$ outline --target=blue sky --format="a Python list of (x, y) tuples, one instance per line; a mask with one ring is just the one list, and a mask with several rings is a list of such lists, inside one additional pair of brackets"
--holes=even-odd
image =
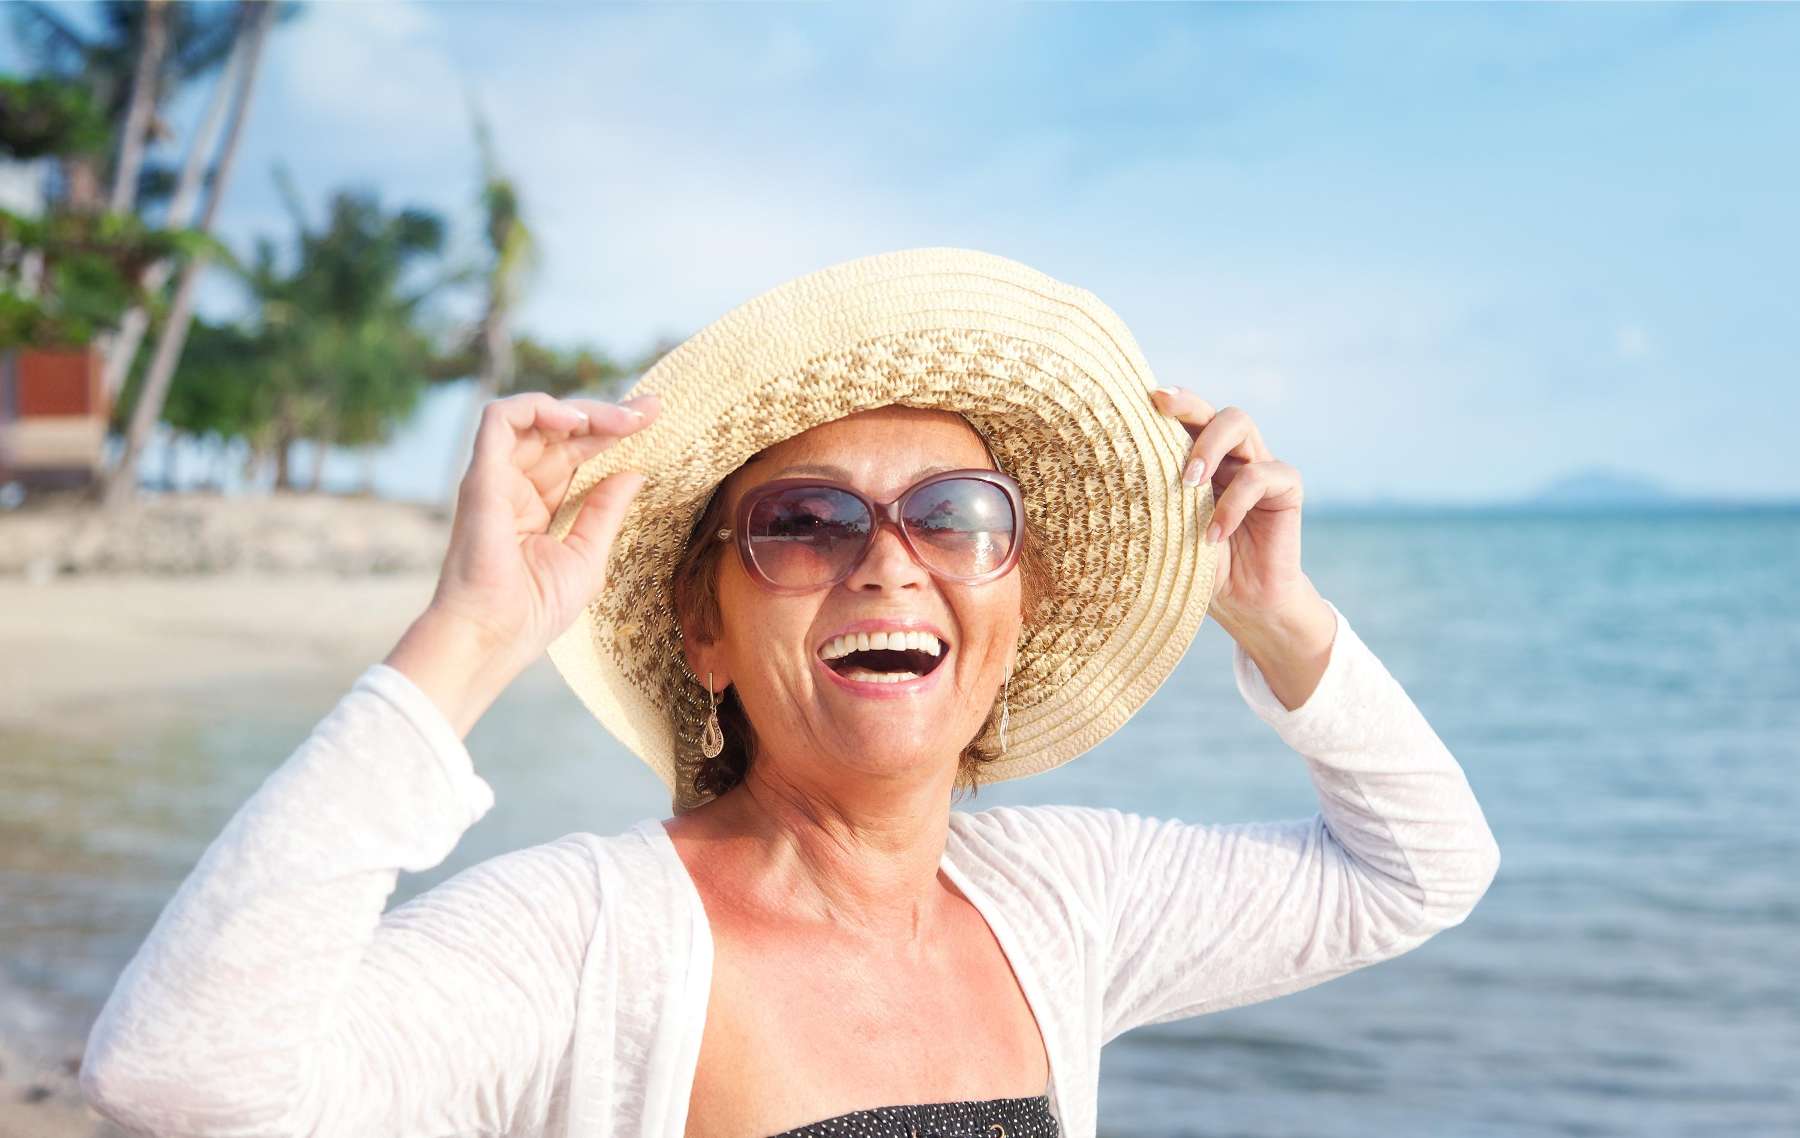
[[(1800, 498), (1793, 432), (1800, 419), (1800, 139), (1800, 8), (1784, 5), (639, 6), (319, 4), (278, 30), (221, 230), (233, 243), (287, 227), (269, 170), (282, 159), (316, 208), (334, 187), (373, 185), (387, 202), (437, 206), (473, 241), (475, 160), (462, 90), (472, 88), (487, 109), (544, 251), (522, 321), (543, 338), (637, 353), (661, 333), (685, 335), (763, 289), (826, 264), (886, 249), (943, 244), (988, 248), (1095, 291), (1130, 324), (1159, 378), (1251, 412), (1275, 453), (1300, 468), (1315, 502), (1389, 497), (1475, 500), (1522, 495), (1571, 468), (1608, 467), (1691, 493)], [(412, 430), (389, 461), (437, 472), (444, 428)]]

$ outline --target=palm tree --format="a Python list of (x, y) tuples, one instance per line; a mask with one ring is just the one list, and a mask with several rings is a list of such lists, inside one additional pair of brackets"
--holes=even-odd
[(272, 239), (258, 239), (254, 261), (238, 276), (252, 302), (252, 318), (244, 327), (196, 325), (195, 342), (172, 385), (165, 416), (180, 431), (247, 438), (254, 454), (274, 460), (276, 489), (292, 489), (297, 481), (290, 464), (292, 444), (305, 437), (317, 443), (310, 485), (317, 489), (324, 454), (330, 445), (367, 446), (385, 441), (394, 426), (415, 409), (431, 371), (433, 338), (424, 318), (426, 304), (461, 277), (439, 275), (415, 285), (415, 278), (438, 265), (447, 227), (437, 215), (411, 207), (389, 214), (371, 192), (340, 192), (332, 198), (323, 226), (311, 226), (284, 171), (277, 175), (296, 228), (291, 267), (285, 267)]
[[(127, 430), (124, 450), (116, 466), (106, 475), (102, 497), (109, 512), (122, 508), (135, 498), (138, 465), (144, 445), (157, 422), (191, 322), (194, 290), (207, 258), (199, 256), (183, 266), (176, 290)], [(209, 234), (230, 176), (254, 91), (263, 45), (276, 11), (271, 0), (242, 0), (239, 34), (245, 37), (241, 66), (235, 77), (229, 122), (212, 178), (212, 185), (197, 228)]]
[(168, 39), (169, 0), (148, 0), (144, 8), (142, 30), (128, 108), (122, 125), (108, 209), (122, 213), (134, 206), (138, 180), (152, 117), (158, 102), (158, 91)]
[[(103, 146), (59, 155), (66, 204), (74, 210), (127, 209), (135, 201), (144, 143), (167, 132), (155, 112), (177, 88), (214, 70), (225, 59), (236, 37), (237, 15), (225, 5), (136, 0), (110, 0), (95, 7), (101, 29), (92, 35), (66, 20), (63, 6), (38, 2), (8, 5), (16, 37), (26, 57), (36, 60), (44, 77), (76, 80), (88, 88), (112, 132)], [(110, 192), (102, 194), (101, 186), (110, 180)]]
[(484, 290), (482, 314), (472, 335), (476, 363), (477, 385), (475, 405), (466, 422), (458, 448), (452, 454), (450, 477), (451, 493), (460, 479), (462, 467), (478, 427), (481, 408), (501, 393), (510, 391), (516, 379), (516, 360), (512, 329), (513, 315), (527, 280), (538, 266), (535, 240), (523, 221), (516, 187), (500, 168), (488, 122), (471, 97), (470, 106), (480, 159), (482, 177), (481, 202), (488, 256), (482, 270)]
[[(213, 84), (206, 111), (192, 140), (164, 220), (170, 228), (186, 227), (193, 220), (207, 163), (215, 149), (243, 64), (249, 37), (238, 36), (218, 80)], [(133, 305), (126, 313), (107, 351), (102, 384), (109, 398), (117, 399), (149, 325), (148, 309), (142, 304)], [(159, 296), (176, 266), (166, 258), (151, 264), (140, 286), (148, 297)]]
[(481, 408), (491, 399), (520, 389), (543, 390), (560, 396), (578, 391), (608, 391), (644, 370), (676, 342), (664, 338), (638, 361), (618, 361), (604, 350), (585, 347), (562, 351), (512, 331), (516, 307), (537, 265), (537, 244), (522, 218), (521, 200), (513, 181), (501, 170), (488, 121), (471, 100), (470, 105), (480, 158), (482, 177), (481, 203), (488, 256), (478, 272), (483, 284), (483, 313), (467, 339), (456, 351), (434, 362), (434, 378), (461, 378), (473, 371), (477, 378), (476, 398), (462, 433), (461, 445), (452, 452), (446, 498), (453, 497), (477, 432)]

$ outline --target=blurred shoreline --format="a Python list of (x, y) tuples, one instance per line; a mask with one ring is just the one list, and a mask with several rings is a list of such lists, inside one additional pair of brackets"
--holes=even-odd
[[(0, 685), (0, 729), (70, 740), (113, 740), (198, 711), (236, 712), (247, 689), (293, 690), (293, 685), (343, 686), (386, 653), (432, 596), (449, 526), (424, 505), (307, 494), (236, 498), (186, 494), (149, 498), (113, 531), (80, 532), (91, 511), (70, 501), (38, 503), (0, 515), (0, 651), (5, 654), (7, 683)], [(0, 994), (0, 1138), (115, 1138), (122, 1134), (81, 1101), (76, 1081), (84, 1040), (31, 1025), (33, 999), (29, 990)]]
[(34, 495), (18, 508), (0, 513), (0, 577), (43, 583), (60, 577), (140, 573), (160, 576), (244, 572), (296, 573), (325, 572), (352, 576), (435, 571), (441, 563), (451, 526), (447, 508), (363, 495), (335, 495), (313, 492), (234, 495), (200, 492), (145, 494), (132, 508), (112, 518), (74, 493)]

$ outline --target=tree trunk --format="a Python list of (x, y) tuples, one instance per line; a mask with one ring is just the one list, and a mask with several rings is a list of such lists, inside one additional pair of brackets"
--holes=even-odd
[(253, 488), (259, 484), (265, 463), (265, 452), (259, 444), (252, 443), (247, 447), (239, 472), (239, 478), (244, 488)]
[(273, 489), (276, 493), (293, 489), (292, 468), (292, 447), (298, 436), (292, 420), (286, 410), (280, 410), (275, 414), (273, 456), (275, 464), (275, 476)]
[(180, 432), (169, 430), (164, 437), (164, 449), (163, 474), (164, 490), (173, 493), (176, 489), (178, 452), (178, 447), (182, 437)]
[[(244, 56), (248, 37), (238, 36), (210, 95), (207, 110), (194, 136), (164, 220), (165, 228), (185, 228), (193, 218), (208, 161), (217, 141)], [(104, 382), (109, 398), (117, 399), (148, 327), (148, 313), (142, 304), (134, 304), (127, 312), (107, 349)], [(144, 294), (155, 295), (165, 287), (174, 265), (167, 257), (148, 266), (138, 283)]]
[[(103, 500), (109, 511), (125, 508), (135, 497), (138, 464), (144, 444), (160, 414), (191, 323), (193, 295), (206, 258), (198, 255), (183, 267), (174, 298), (130, 422), (125, 447), (118, 464), (107, 479)], [(246, 42), (244, 68), (239, 76), (229, 126), (198, 228), (209, 233), (235, 161), (254, 88), (262, 46), (274, 14), (274, 4), (268, 0), (245, 0), (254, 4), (240, 34), (252, 37)]]
[(103, 203), (100, 186), (101, 178), (94, 159), (89, 155), (60, 158), (59, 164), (65, 185), (64, 192), (66, 202), (71, 212), (90, 213), (97, 212)]
[(148, 0), (143, 13), (144, 23), (133, 82), (131, 100), (121, 134), (108, 209), (116, 213), (123, 213), (131, 209), (137, 197), (137, 188), (150, 122), (157, 106), (163, 58), (167, 42), (169, 7), (167, 0)]
[(322, 476), (335, 430), (334, 417), (328, 412), (323, 416), (321, 427), (316, 438), (309, 479), (309, 484), (315, 493), (322, 491)]

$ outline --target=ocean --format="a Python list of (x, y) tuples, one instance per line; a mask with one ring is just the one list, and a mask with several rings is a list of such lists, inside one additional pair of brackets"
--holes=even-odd
[[(1100, 1112), (1103, 1135), (1281, 1136), (1800, 1135), (1800, 824), (1800, 509), (1719, 511), (1321, 513), (1306, 520), (1304, 567), (1411, 695), (1465, 769), (1503, 851), (1499, 876), (1473, 915), (1408, 954), (1275, 1000), (1128, 1033), (1104, 1052)], [(341, 695), (340, 691), (220, 691), (152, 732), (121, 728), (79, 744), (23, 730), (0, 734), (0, 1023), (7, 1037), (72, 1048), (165, 901), (230, 815)], [(1070, 801), (1206, 823), (1303, 817), (1317, 809), (1304, 764), (1237, 697), (1226, 634), (1208, 623), (1176, 672), (1141, 713), (1104, 745), (1052, 773), (985, 789), (959, 807)], [(441, 867), (402, 878), (394, 904), (488, 856), (581, 829), (606, 834), (669, 811), (660, 784), (595, 724), (546, 662), (524, 675), (472, 732), (468, 743), (498, 802)]]

